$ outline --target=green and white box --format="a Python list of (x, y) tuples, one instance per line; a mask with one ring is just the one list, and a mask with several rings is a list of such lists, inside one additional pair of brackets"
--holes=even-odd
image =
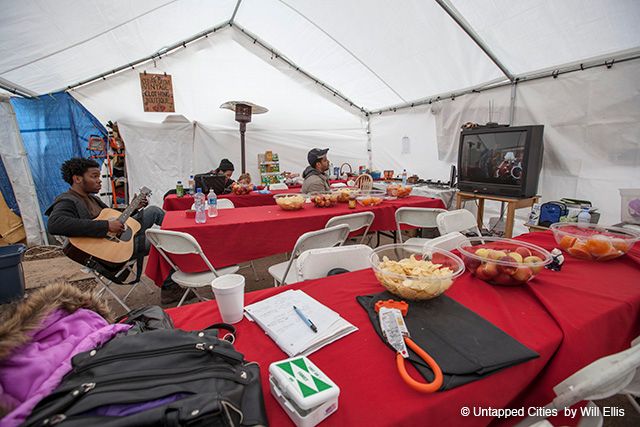
[(297, 356), (288, 359), (272, 363), (269, 368), (269, 379), (271, 392), (289, 416), (298, 427), (312, 427), (318, 424), (338, 409), (338, 398), (340, 391), (339, 387), (320, 370), (305, 356)]

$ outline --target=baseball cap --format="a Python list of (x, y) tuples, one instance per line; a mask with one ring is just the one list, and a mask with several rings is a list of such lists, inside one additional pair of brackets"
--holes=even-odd
[(308, 163), (312, 166), (314, 166), (316, 162), (320, 159), (324, 157), (326, 157), (326, 155), (329, 150), (328, 148), (324, 149), (315, 148), (311, 150), (310, 150), (308, 154)]

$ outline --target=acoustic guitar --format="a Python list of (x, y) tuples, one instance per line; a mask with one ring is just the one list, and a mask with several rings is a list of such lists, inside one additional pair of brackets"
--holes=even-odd
[(93, 221), (104, 220), (119, 220), (126, 228), (118, 235), (110, 233), (105, 237), (101, 238), (89, 237), (70, 237), (63, 248), (63, 253), (71, 259), (83, 265), (88, 265), (95, 261), (110, 269), (116, 270), (122, 268), (133, 255), (134, 245), (134, 237), (141, 227), (137, 221), (129, 216), (139, 207), (141, 202), (151, 194), (151, 190), (143, 186), (137, 195), (123, 212), (108, 208), (103, 209)]

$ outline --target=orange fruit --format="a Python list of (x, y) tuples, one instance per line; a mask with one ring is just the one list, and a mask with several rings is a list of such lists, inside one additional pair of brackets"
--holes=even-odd
[(597, 261), (606, 261), (617, 258), (620, 256), (624, 254), (625, 253), (614, 248), (612, 248), (607, 254), (597, 257)]
[(608, 238), (604, 237), (595, 236), (589, 238), (586, 243), (586, 247), (592, 256), (597, 257), (603, 256), (607, 254), (612, 250), (612, 246)]
[(567, 252), (576, 258), (589, 260), (592, 259), (591, 254), (586, 244), (581, 242), (576, 242), (573, 246), (567, 249)]
[(630, 248), (631, 244), (621, 239), (615, 239), (611, 241), (614, 248), (624, 253), (628, 252)]
[(561, 239), (559, 243), (559, 246), (566, 251), (567, 250), (571, 247), (573, 246), (576, 241), (575, 237), (568, 235), (564, 235)]

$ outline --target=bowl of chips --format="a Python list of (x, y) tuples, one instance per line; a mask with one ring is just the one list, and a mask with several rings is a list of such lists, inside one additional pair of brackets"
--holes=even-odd
[(610, 227), (587, 223), (555, 223), (550, 226), (556, 241), (560, 248), (571, 256), (579, 259), (590, 260), (601, 262), (615, 259), (627, 253), (633, 246), (636, 242), (640, 241), (640, 235), (632, 230), (616, 227)]
[(454, 280), (462, 274), (465, 269), (463, 261), (451, 252), (436, 248), (427, 248), (418, 245), (398, 244), (390, 244), (375, 248), (370, 258), (373, 270), (380, 283), (392, 294), (411, 300), (427, 300), (438, 296), (447, 290), (452, 285)]
[(381, 204), (384, 200), (386, 196), (385, 191), (375, 190), (369, 191), (361, 191), (356, 198), (357, 202), (361, 205), (365, 207), (374, 206)]
[(305, 196), (301, 194), (291, 193), (275, 194), (274, 197), (277, 205), (284, 210), (290, 211), (294, 210), (298, 210), (303, 208), (305, 203)]

